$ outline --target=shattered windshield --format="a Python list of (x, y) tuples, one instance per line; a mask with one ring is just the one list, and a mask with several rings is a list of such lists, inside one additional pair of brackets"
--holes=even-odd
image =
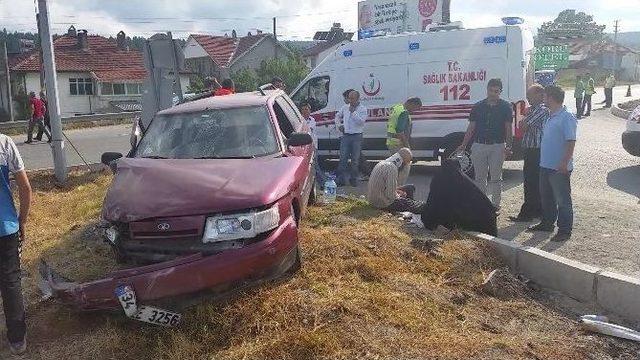
[(155, 117), (138, 146), (136, 152), (136, 157), (151, 158), (184, 159), (213, 158), (251, 158), (276, 153), (279, 148), (265, 107), (256, 106), (242, 108), (214, 110), (192, 113), (161, 115)]

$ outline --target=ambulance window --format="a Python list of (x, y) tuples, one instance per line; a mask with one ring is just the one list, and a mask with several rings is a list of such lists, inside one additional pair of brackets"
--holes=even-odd
[(327, 76), (311, 78), (304, 86), (300, 88), (298, 92), (291, 97), (298, 107), (304, 100), (310, 103), (312, 113), (325, 108), (328, 103), (330, 78)]

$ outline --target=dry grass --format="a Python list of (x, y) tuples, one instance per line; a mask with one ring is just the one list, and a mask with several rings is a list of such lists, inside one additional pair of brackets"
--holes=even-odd
[[(526, 289), (495, 298), (482, 294), (477, 288), (487, 274), (501, 265), (487, 248), (480, 243), (454, 236), (432, 251), (425, 251), (430, 240), (424, 234), (405, 230), (397, 219), (370, 209), (362, 201), (340, 201), (333, 207), (311, 207), (301, 229), (304, 268), (291, 278), (235, 293), (223, 299), (205, 301), (186, 310), (184, 323), (176, 329), (167, 330), (125, 320), (121, 314), (82, 314), (51, 304), (39, 304), (31, 293), (29, 327), (31, 347), (30, 357), (36, 359), (349, 359), (464, 359), (468, 358), (527, 359), (558, 359), (609, 358), (611, 351), (622, 357), (633, 354), (628, 346), (581, 334), (573, 321), (538, 303)], [(40, 256), (45, 256), (70, 274), (87, 277), (110, 268), (110, 257), (80, 235), (88, 222), (95, 222), (110, 176), (75, 174), (66, 189), (55, 189), (41, 175), (35, 182), (38, 190), (25, 258), (29, 271)]]

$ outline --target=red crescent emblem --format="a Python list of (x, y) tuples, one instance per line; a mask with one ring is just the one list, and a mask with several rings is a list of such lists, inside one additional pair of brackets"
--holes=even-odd
[(438, 2), (438, 0), (420, 0), (418, 5), (419, 13), (424, 17), (428, 17), (432, 16), (435, 12), (437, 8)]
[(366, 95), (371, 97), (376, 95), (380, 92), (381, 88), (381, 84), (379, 80), (377, 80), (377, 87), (374, 91), (373, 89), (370, 93), (365, 87), (363, 83), (362, 88), (363, 91)]

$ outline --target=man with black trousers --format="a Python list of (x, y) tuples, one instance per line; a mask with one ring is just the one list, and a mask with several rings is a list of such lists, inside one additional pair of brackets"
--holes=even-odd
[[(0, 133), (0, 166), (1, 170), (0, 177), (0, 288), (7, 331), (7, 336), (10, 349), (13, 354), (23, 354), (26, 350), (26, 336), (25, 313), (21, 284), (20, 249), (25, 239), (25, 226), (29, 212), (32, 192), (22, 159), (15, 144), (10, 137)], [(10, 172), (13, 175), (18, 188), (19, 200), (19, 213), (14, 204), (9, 176)]]
[(520, 121), (519, 126), (524, 132), (522, 143), (524, 151), (524, 165), (523, 169), (524, 181), (524, 202), (518, 215), (509, 217), (510, 220), (516, 222), (527, 222), (532, 220), (541, 216), (541, 203), (539, 187), (540, 159), (540, 147), (542, 136), (542, 130), (550, 115), (549, 110), (544, 103), (544, 87), (536, 83), (527, 90), (527, 99), (530, 106), (524, 119)]

